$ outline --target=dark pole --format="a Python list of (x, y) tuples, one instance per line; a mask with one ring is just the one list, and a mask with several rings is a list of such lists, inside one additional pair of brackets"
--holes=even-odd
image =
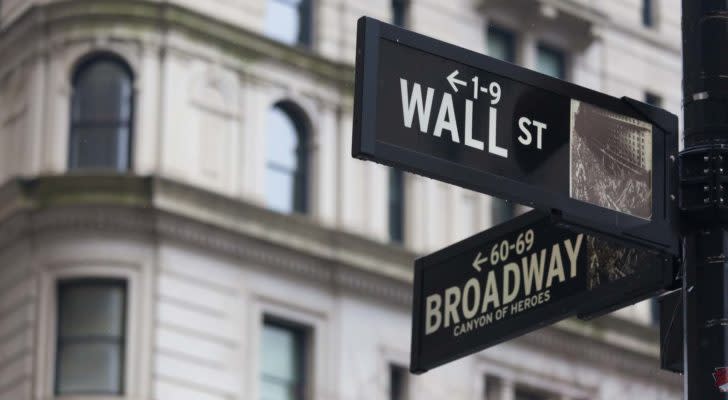
[(728, 0), (683, 0), (683, 45), (684, 149), (680, 155), (681, 202), (684, 258), (683, 290), (685, 399), (692, 400), (728, 399), (728, 393), (722, 393), (715, 383), (716, 375), (720, 381), (721, 368), (728, 367), (728, 207)]

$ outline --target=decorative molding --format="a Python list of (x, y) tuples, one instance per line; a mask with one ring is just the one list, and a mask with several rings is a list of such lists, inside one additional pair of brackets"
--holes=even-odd
[[(360, 294), (405, 308), (411, 306), (411, 262), (415, 255), (402, 249), (336, 230), (324, 227), (307, 217), (281, 215), (240, 200), (221, 196), (162, 178), (150, 178), (127, 176), (56, 176), (13, 181), (0, 188), (0, 208), (5, 210), (0, 216), (0, 252), (18, 241), (44, 234), (64, 234), (85, 233), (102, 234), (112, 238), (120, 234), (128, 240), (171, 240), (220, 256), (243, 260), (248, 264), (314, 281), (337, 290)], [(518, 339), (525, 344), (612, 365), (618, 365), (621, 370), (643, 376), (654, 376), (658, 365), (652, 329), (608, 315), (593, 322), (566, 321)], [(636, 344), (627, 346), (611, 339), (616, 334), (626, 335)], [(585, 346), (574, 346), (574, 340), (589, 341)], [(615, 355), (614, 348), (619, 348), (619, 356)]]
[[(149, 44), (166, 48), (174, 48), (180, 36), (211, 45), (227, 58), (245, 66), (253, 60), (268, 60), (286, 65), (296, 65), (298, 70), (306, 72), (316, 78), (321, 78), (347, 93), (352, 92), (354, 72), (352, 64), (332, 60), (310, 49), (285, 45), (254, 31), (229, 23), (173, 3), (144, 0), (109, 0), (101, 2), (94, 0), (76, 0), (32, 5), (0, 29), (0, 54), (12, 54), (11, 49), (21, 50), (30, 48), (29, 43), (41, 41), (56, 41), (52, 38), (64, 38), (64, 45), (86, 40), (93, 42), (99, 35), (110, 38), (109, 44), (123, 38), (134, 42), (140, 49)], [(15, 65), (0, 65), (0, 78)], [(31, 52), (38, 56), (39, 48)]]
[(625, 351), (615, 352), (613, 346), (596, 338), (573, 333), (563, 328), (563, 322), (547, 327), (513, 340), (513, 345), (527, 348), (531, 347), (541, 352), (545, 351), (552, 352), (562, 357), (583, 361), (605, 368), (616, 370), (627, 376), (637, 376), (650, 383), (658, 382), (678, 391), (682, 388), (682, 381), (678, 375), (671, 373), (660, 371), (657, 357)]

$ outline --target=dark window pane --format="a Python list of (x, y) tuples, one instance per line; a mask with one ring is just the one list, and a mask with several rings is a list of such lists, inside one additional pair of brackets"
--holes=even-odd
[(108, 393), (121, 393), (122, 357), (120, 344), (112, 343), (67, 343), (58, 350), (58, 387), (57, 394)]
[(75, 127), (71, 151), (75, 156), (73, 164), (78, 168), (96, 168), (101, 169), (118, 167), (117, 170), (122, 170), (121, 165), (128, 156), (129, 129), (125, 126), (111, 126), (104, 124), (93, 125), (93, 124), (78, 125)]
[(58, 304), (56, 372), (56, 394), (121, 394), (123, 390), (123, 371), (124, 365), (126, 284), (122, 281), (106, 281), (85, 280), (59, 283), (58, 289)]
[(492, 26), (489, 26), (487, 35), (488, 49), (487, 54), (492, 57), (508, 62), (515, 63), (515, 36), (512, 32)]
[(128, 69), (120, 62), (114, 59), (102, 57), (83, 64), (74, 76), (71, 115), (71, 126), (69, 152), (69, 169), (91, 168), (123, 171), (129, 169), (133, 101), (132, 80)]
[(261, 355), (261, 400), (291, 400), (302, 399), (304, 384), (304, 333), (298, 329), (270, 322), (266, 322), (263, 329)]
[(660, 308), (658, 299), (654, 298), (653, 298), (649, 300), (650, 302), (650, 322), (652, 325), (659, 326), (660, 322)]
[(389, 400), (407, 400), (407, 371), (402, 367), (394, 365), (390, 365), (390, 395)]
[(266, 155), (267, 159), (266, 186), (266, 197), (268, 206), (272, 209), (283, 213), (298, 212), (302, 213), (306, 212), (308, 151), (306, 145), (307, 133), (303, 130), (305, 125), (281, 106), (277, 105), (270, 110), (267, 121), (267, 129), (268, 133)]
[(642, 15), (643, 25), (647, 27), (653, 26), (654, 22), (654, 15), (653, 4), (652, 0), (642, 0)]
[(485, 376), (485, 400), (500, 400), (500, 396), (502, 389), (501, 380), (494, 376)]
[(392, 241), (401, 243), (404, 238), (404, 179), (402, 171), (395, 169), (390, 169), (389, 178), (389, 236)]
[(266, 13), (265, 22), (265, 33), (270, 37), (284, 43), (294, 45), (299, 44), (306, 45), (310, 44), (311, 18), (311, 7), (310, 0), (269, 0)]
[(542, 73), (561, 79), (565, 79), (566, 71), (565, 54), (559, 50), (555, 49), (543, 44), (539, 44), (537, 50), (537, 70)]
[(397, 26), (404, 27), (406, 23), (408, 4), (408, 0), (391, 0), (392, 12), (392, 23)]
[(532, 391), (528, 391), (520, 389), (517, 389), (515, 395), (515, 400), (548, 400), (548, 396), (544, 394), (537, 393)]
[(64, 318), (59, 323), (59, 334), (61, 338), (79, 336), (110, 336), (119, 337), (123, 335), (124, 295), (124, 290), (121, 286), (91, 285), (80, 285), (68, 290), (64, 290), (60, 294), (59, 304)]
[(515, 207), (514, 203), (497, 198), (493, 198), (491, 205), (493, 225), (499, 224), (509, 220), (514, 217), (515, 211), (514, 209)]
[(646, 92), (645, 95), (645, 102), (656, 107), (661, 107), (662, 105), (662, 98), (659, 96), (655, 94), (650, 92)]

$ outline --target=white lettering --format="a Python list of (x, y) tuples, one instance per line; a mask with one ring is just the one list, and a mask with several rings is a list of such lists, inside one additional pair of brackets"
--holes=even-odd
[(529, 295), (532, 291), (533, 287), (535, 283), (535, 290), (540, 291), (543, 286), (543, 279), (546, 253), (546, 249), (542, 249), (539, 258), (538, 253), (531, 254), (529, 267), (528, 256), (522, 258), (522, 267), (524, 278), (524, 283), (525, 295)]
[(460, 143), (452, 97), (449, 93), (445, 92), (443, 97), (438, 114), (434, 132), (434, 136), (441, 137), (443, 130), (450, 130), (452, 141), (456, 143)]
[(542, 149), (542, 137), (543, 131), (547, 129), (547, 125), (543, 123), (537, 121), (533, 121), (533, 125), (537, 127), (537, 149)]
[(508, 149), (497, 146), (496, 142), (497, 116), (497, 111), (494, 107), (490, 107), (489, 114), (489, 142), (488, 151), (493, 154), (504, 158), (508, 158)]
[(433, 294), (428, 296), (426, 302), (426, 327), (425, 331), (426, 335), (433, 333), (438, 330), (442, 321), (442, 316), (440, 312), (440, 308), (442, 303), (442, 297), (438, 294)]
[(492, 303), (494, 307), (500, 307), (499, 295), (496, 283), (495, 275), (493, 270), (490, 270), (487, 277), (486, 284), (485, 292), (483, 300), (483, 304), (481, 309), (481, 313), (487, 312), (490, 304)]
[(460, 320), (457, 310), (459, 304), (461, 299), (461, 293), (459, 287), (453, 286), (445, 290), (444, 327), (449, 327), (451, 319), (453, 323), (457, 324)]
[(411, 128), (413, 122), (415, 111), (417, 111), (418, 116), (419, 128), (422, 133), (426, 133), (429, 125), (430, 116), (434, 89), (428, 87), (426, 97), (424, 104), (422, 98), (421, 87), (419, 83), (414, 83), (411, 98), (408, 94), (406, 79), (400, 78), (401, 94), (404, 124), (407, 128)]
[(530, 131), (529, 131), (527, 126), (531, 126), (531, 120), (526, 117), (521, 117), (518, 122), (519, 127), (523, 135), (523, 136), (519, 135), (517, 138), (522, 145), (527, 146), (531, 144), (532, 140), (532, 136)]
[[(467, 282), (463, 290), (462, 308), (464, 319), (472, 319), (477, 313), (479, 308), (481, 296), (481, 289), (479, 280), (476, 278), (470, 278)], [(468, 300), (472, 298), (472, 302)], [(472, 307), (468, 304), (472, 304)]]
[(578, 256), (582, 242), (584, 234), (578, 234), (576, 239), (576, 243), (572, 246), (571, 240), (567, 239), (565, 242), (565, 246), (569, 260), (570, 264), (570, 277), (573, 278), (577, 275), (577, 264)]
[(560, 282), (564, 282), (566, 278), (565, 277), (565, 272), (564, 272), (562, 259), (560, 251), (560, 246), (557, 244), (553, 244), (552, 250), (547, 278), (546, 283), (546, 287), (549, 288), (551, 287), (554, 276), (558, 276)]
[(467, 98), (466, 102), (465, 121), (465, 145), (472, 147), (479, 150), (484, 150), (484, 143), (481, 141), (473, 138), (472, 126), (473, 114), (473, 102)]
[[(504, 286), (503, 301), (504, 305), (509, 303), (513, 301), (517, 296), (519, 292), (520, 288), (520, 273), (518, 264), (512, 262), (505, 265), (503, 271)], [(513, 275), (513, 281), (511, 282), (510, 276)]]

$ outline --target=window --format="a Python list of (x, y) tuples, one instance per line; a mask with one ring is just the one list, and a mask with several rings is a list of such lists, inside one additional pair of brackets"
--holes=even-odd
[(513, 218), (515, 214), (515, 204), (512, 202), (497, 198), (493, 198), (491, 208), (493, 225), (499, 224), (509, 220)]
[(494, 376), (488, 375), (485, 378), (485, 400), (500, 400), (501, 394), (503, 390), (502, 383), (500, 379)]
[(390, 375), (389, 388), (389, 400), (407, 400), (408, 396), (407, 370), (405, 368), (395, 365), (390, 365), (389, 370)]
[(389, 230), (389, 237), (393, 242), (402, 243), (404, 238), (404, 179), (403, 172), (392, 167), (389, 172), (389, 200), (388, 202), (389, 216), (388, 226)]
[(645, 27), (650, 27), (654, 26), (655, 18), (655, 8), (652, 0), (642, 0), (642, 22)]
[(303, 213), (307, 212), (307, 158), (308, 154), (307, 143), (307, 125), (301, 117), (302, 113), (293, 105), (286, 103), (280, 103), (271, 108), (267, 121), (267, 179), (266, 183), (267, 195), (267, 204), (271, 209), (285, 213), (296, 212)]
[(658, 326), (659, 328), (660, 322), (660, 306), (659, 301), (657, 298), (653, 298), (649, 300), (650, 310), (650, 324), (654, 326)]
[(516, 55), (515, 46), (515, 36), (512, 32), (492, 26), (489, 26), (487, 34), (487, 43), (488, 47), (487, 54), (492, 57), (508, 62), (515, 63), (515, 53)]
[(408, 0), (391, 0), (392, 14), (392, 24), (402, 27), (406, 26), (407, 20)]
[(306, 382), (306, 354), (305, 350), (306, 334), (304, 330), (289, 324), (265, 319), (262, 337), (261, 360), (261, 400), (301, 400), (305, 398)]
[(265, 20), (265, 34), (274, 39), (290, 45), (302, 45), (306, 46), (311, 44), (311, 0), (269, 0)]
[(565, 56), (562, 51), (541, 43), (537, 48), (537, 59), (536, 68), (539, 72), (561, 79), (566, 79), (566, 65)]
[[(515, 34), (507, 30), (492, 25), (488, 27), (487, 36), (487, 55), (507, 62), (516, 63), (516, 43)], [(513, 207), (513, 203), (507, 202), (501, 199), (493, 198), (491, 205), (491, 212), (493, 216), (492, 220), (494, 225), (501, 223), (513, 217), (514, 213)]]
[(662, 105), (662, 98), (659, 96), (655, 94), (650, 92), (646, 92), (645, 95), (645, 102), (656, 107), (661, 107)]
[(132, 136), (133, 88), (131, 71), (126, 64), (112, 56), (100, 56), (92, 59), (82, 64), (76, 71), (73, 78), (73, 84), (69, 154), (69, 169), (107, 169), (126, 172), (130, 167), (130, 152)]
[(126, 282), (117, 280), (76, 280), (60, 282), (58, 286), (58, 307), (55, 393), (59, 395), (78, 394), (123, 394), (123, 373), (124, 365)]

